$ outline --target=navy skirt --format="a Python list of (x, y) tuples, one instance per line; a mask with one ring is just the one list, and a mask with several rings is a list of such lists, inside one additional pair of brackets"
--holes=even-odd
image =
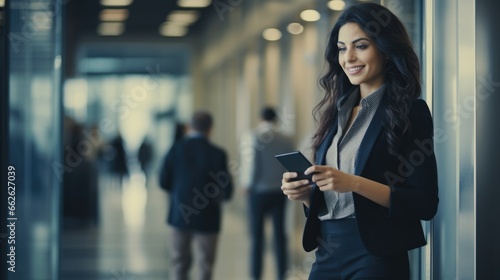
[(404, 252), (388, 257), (381, 257), (375, 256), (368, 252), (363, 244), (359, 234), (356, 219), (352, 218), (345, 219), (321, 221), (321, 235), (318, 248), (315, 253), (316, 259), (313, 265), (309, 276), (309, 280), (342, 280), (375, 279), (386, 280), (390, 279), (405, 280), (410, 278), (408, 253)]

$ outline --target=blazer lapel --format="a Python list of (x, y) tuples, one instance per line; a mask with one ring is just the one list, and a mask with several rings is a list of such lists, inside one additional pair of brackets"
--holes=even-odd
[(375, 142), (382, 130), (385, 114), (386, 95), (385, 94), (382, 100), (376, 111), (363, 139), (359, 148), (355, 166), (355, 175), (360, 175), (363, 170)]
[[(325, 138), (319, 147), (316, 153), (316, 157), (315, 164), (321, 165), (325, 165), (326, 161), (326, 155), (329, 148), (336, 133), (338, 128), (338, 124), (337, 115), (335, 115), (333, 122), (334, 122), (330, 130)], [(311, 206), (310, 211), (310, 216), (318, 218), (317, 217), (319, 210), (324, 203), (324, 195), (322, 191), (321, 192), (315, 183), (314, 185), (310, 197)]]

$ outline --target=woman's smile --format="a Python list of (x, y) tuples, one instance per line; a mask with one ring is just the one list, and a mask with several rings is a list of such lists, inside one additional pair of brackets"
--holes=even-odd
[(361, 70), (365, 67), (363, 66), (355, 66), (353, 67), (346, 67), (347, 73), (351, 75), (355, 75), (361, 72)]

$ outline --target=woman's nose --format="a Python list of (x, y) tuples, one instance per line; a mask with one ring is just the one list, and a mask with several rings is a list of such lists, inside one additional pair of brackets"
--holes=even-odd
[(352, 62), (356, 60), (356, 56), (354, 51), (352, 49), (348, 49), (347, 51), (346, 49), (345, 56), (345, 60), (348, 62)]

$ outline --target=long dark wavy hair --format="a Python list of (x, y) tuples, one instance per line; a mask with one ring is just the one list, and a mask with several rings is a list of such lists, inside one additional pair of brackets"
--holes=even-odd
[(330, 34), (325, 54), (328, 70), (326, 74), (319, 79), (320, 84), (325, 90), (325, 96), (314, 109), (313, 113), (316, 122), (318, 122), (317, 116), (320, 115), (318, 128), (313, 139), (313, 150), (316, 151), (332, 126), (337, 110), (337, 102), (345, 95), (349, 94), (355, 86), (351, 84), (339, 63), (339, 50), (337, 45), (339, 30), (345, 23), (357, 23), (365, 32), (375, 44), (377, 48), (386, 60), (384, 72), (386, 89), (385, 97), (387, 101), (384, 124), (385, 135), (389, 145), (388, 149), (391, 154), (395, 155), (402, 152), (402, 141), (404, 136), (412, 130), (408, 115), (411, 103), (420, 97), (421, 92), (420, 67), (418, 58), (413, 49), (412, 44), (405, 28), (399, 19), (385, 7), (372, 3), (364, 3), (351, 6), (341, 14)]

